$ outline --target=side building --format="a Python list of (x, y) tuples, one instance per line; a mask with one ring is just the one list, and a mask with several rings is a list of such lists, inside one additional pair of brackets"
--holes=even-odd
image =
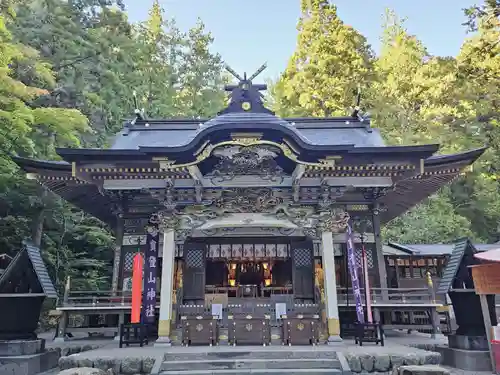
[[(346, 260), (346, 227), (351, 224), (359, 267), (361, 263), (361, 248), (365, 249), (375, 317), (391, 327), (393, 310), (426, 310), (432, 315), (441, 303), (420, 288), (404, 297), (391, 287), (401, 287), (388, 274), (394, 267), (385, 260), (380, 227), (431, 195), (458, 176), (484, 152), (480, 149), (451, 155), (436, 155), (440, 145), (386, 146), (378, 130), (370, 127), (370, 120), (356, 115), (346, 117), (281, 119), (263, 106), (260, 91), (266, 87), (243, 79), (238, 85), (230, 87), (230, 104), (212, 119), (148, 119), (138, 113), (115, 138), (110, 149), (57, 149), (63, 161), (44, 161), (21, 158), (14, 159), (29, 175), (64, 199), (108, 224), (115, 232), (117, 242), (114, 251), (112, 290), (106, 295), (85, 291), (67, 293), (60, 309), (65, 317), (75, 313), (116, 315), (124, 322), (130, 309), (129, 291), (133, 257), (138, 252), (154, 256), (154, 264), (158, 269), (145, 280), (146, 287), (154, 284), (159, 341), (168, 343), (178, 315), (198, 314), (214, 301), (224, 304), (224, 314), (252, 313), (275, 314), (276, 303), (285, 304), (288, 312), (318, 313), (322, 308), (329, 340), (336, 340), (340, 334), (340, 323), (346, 324), (353, 319), (354, 308)], [(161, 231), (158, 251), (151, 252), (152, 234)], [(390, 247), (395, 252), (406, 252), (396, 247)], [(65, 319), (60, 334), (64, 336)], [(116, 332), (116, 326), (105, 328)]]

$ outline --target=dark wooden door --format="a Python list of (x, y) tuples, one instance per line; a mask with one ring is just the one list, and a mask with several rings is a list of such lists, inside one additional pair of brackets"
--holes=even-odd
[(205, 279), (206, 257), (206, 245), (202, 243), (192, 242), (186, 241), (183, 248), (184, 261), (183, 286), (183, 296), (184, 300), (197, 300), (204, 301), (205, 295)]
[(313, 244), (311, 240), (292, 242), (291, 246), (291, 250), (293, 269), (293, 292), (295, 298), (313, 300), (314, 298), (314, 271), (313, 248)]

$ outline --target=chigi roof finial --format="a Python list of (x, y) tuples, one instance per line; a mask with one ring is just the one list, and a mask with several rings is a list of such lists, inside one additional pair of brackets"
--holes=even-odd
[(144, 109), (140, 110), (139, 107), (136, 90), (135, 92), (135, 89), (132, 94), (133, 98), (134, 110), (134, 118), (131, 122), (132, 126), (138, 120), (144, 120), (145, 118), (145, 111)]
[(362, 122), (369, 121), (369, 113), (362, 113), (361, 110), (361, 98), (362, 100), (361, 86), (362, 85), (358, 84), (356, 96), (356, 103), (350, 116)]
[(230, 93), (230, 102), (227, 108), (219, 113), (219, 115), (228, 113), (241, 112), (253, 112), (274, 114), (273, 112), (264, 107), (263, 96), (260, 91), (267, 90), (267, 85), (263, 84), (253, 84), (252, 81), (263, 71), (267, 68), (267, 64), (265, 62), (257, 71), (247, 78), (246, 71), (242, 77), (229, 66), (225, 64), (225, 69), (240, 82), (236, 85), (226, 85), (224, 89)]

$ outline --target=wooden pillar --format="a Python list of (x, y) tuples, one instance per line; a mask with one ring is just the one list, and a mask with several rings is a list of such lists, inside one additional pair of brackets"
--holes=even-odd
[(399, 262), (399, 258), (394, 257), (394, 259), (396, 277), (397, 286), (399, 289), (400, 285), (400, 279)]
[(166, 228), (164, 231), (163, 248), (161, 284), (160, 297), (160, 308), (158, 330), (158, 338), (154, 346), (171, 346), (171, 340), (172, 309), (173, 297), (174, 273), (175, 261), (175, 234), (174, 230), (170, 228)]
[(338, 303), (337, 293), (336, 276), (335, 259), (333, 238), (333, 234), (329, 231), (322, 232), (322, 255), (324, 275), (325, 302), (327, 319), (328, 337), (328, 343), (332, 343), (342, 341), (340, 334), (340, 327)]
[(431, 307), (429, 311), (429, 315), (432, 327), (431, 339), (432, 338), (436, 338), (436, 334), (440, 334), (441, 333), (440, 326), (440, 317), (436, 307)]
[(118, 315), (118, 329), (117, 334), (114, 338), (115, 341), (119, 341), (120, 340), (121, 330), (121, 326), (124, 324), (125, 320), (125, 312), (121, 311)]
[(388, 284), (386, 266), (383, 251), (383, 247), (382, 240), (380, 232), (380, 219), (379, 215), (378, 204), (375, 202), (372, 211), (372, 219), (374, 236), (376, 256), (378, 274), (379, 276), (379, 284), (382, 291), (382, 300), (388, 300), (388, 290), (387, 292)]
[(112, 285), (112, 294), (115, 295), (117, 294), (119, 287), (120, 272), (121, 256), (123, 240), (124, 232), (123, 218), (117, 218), (117, 225), (115, 229), (115, 238), (114, 255), (113, 262)]
[(487, 338), (490, 356), (490, 359), (492, 367), (492, 371), (495, 372), (496, 367), (495, 358), (492, 349), (491, 345), (492, 335), (492, 325), (491, 320), (488, 303), (486, 294), (479, 294), (480, 299), (481, 307), (486, 334), (486, 338)]

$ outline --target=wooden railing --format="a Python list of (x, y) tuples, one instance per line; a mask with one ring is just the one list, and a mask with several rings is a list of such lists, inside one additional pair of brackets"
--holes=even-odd
[[(108, 291), (68, 291), (65, 295), (62, 301), (62, 306), (67, 307), (121, 307), (119, 306), (129, 307), (131, 303), (131, 291), (120, 291), (116, 292)], [(426, 288), (390, 288), (386, 289), (378, 288), (371, 288), (371, 300), (372, 304), (382, 303), (399, 304), (403, 305), (410, 304), (420, 304), (433, 303), (435, 299), (433, 292)], [(355, 301), (352, 288), (337, 288), (337, 297), (339, 305), (348, 303), (354, 305)], [(176, 292), (177, 297), (173, 301), (175, 305), (180, 303), (179, 296)], [(160, 293), (157, 293), (157, 305), (160, 301)], [(365, 290), (361, 289), (364, 302), (365, 299)]]
[[(377, 303), (402, 304), (426, 304), (435, 302), (435, 297), (433, 292), (427, 288), (370, 288), (370, 300), (375, 306)], [(354, 296), (352, 288), (337, 288), (337, 298), (339, 303), (345, 303), (354, 304), (355, 302)], [(365, 292), (364, 288), (361, 288), (362, 299), (365, 301)]]
[[(111, 291), (69, 291), (62, 302), (62, 306), (67, 307), (71, 306), (86, 307), (100, 307), (129, 306), (131, 305), (131, 300), (132, 294), (128, 291), (119, 291), (115, 292)], [(158, 302), (161, 294), (157, 293), (157, 300)]]

